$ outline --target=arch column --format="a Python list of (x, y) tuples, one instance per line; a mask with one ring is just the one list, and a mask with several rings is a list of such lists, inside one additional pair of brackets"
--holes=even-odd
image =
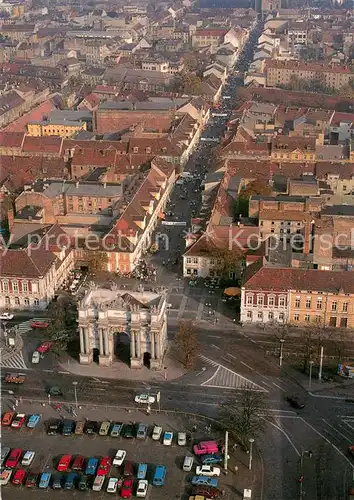
[(135, 329), (131, 329), (131, 353), (130, 364), (131, 368), (141, 368), (143, 365), (143, 358), (141, 354), (140, 330)]
[(90, 340), (89, 331), (89, 327), (87, 326), (81, 326), (80, 329), (80, 363), (83, 364), (90, 364), (92, 361), (92, 350)]
[(102, 351), (100, 351), (99, 360), (99, 364), (102, 366), (110, 366), (112, 362), (113, 349), (113, 345), (111, 345), (110, 338), (110, 333), (108, 328), (102, 328), (100, 334), (100, 350), (101, 348), (101, 343), (102, 345)]

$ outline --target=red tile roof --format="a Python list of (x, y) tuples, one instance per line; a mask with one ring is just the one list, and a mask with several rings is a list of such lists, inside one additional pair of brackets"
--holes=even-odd
[(24, 140), (25, 134), (24, 132), (0, 132), (0, 147), (17, 148), (21, 148), (22, 145)]
[(246, 279), (244, 286), (246, 290), (282, 291), (295, 290), (302, 290), (330, 292), (337, 293), (342, 289), (343, 293), (354, 294), (354, 280), (351, 272), (321, 271), (323, 270), (306, 270), (291, 268), (275, 268), (261, 267), (259, 270), (259, 264), (253, 266), (249, 266), (246, 271)]
[(43, 248), (38, 249), (18, 250), (10, 249), (2, 255), (0, 271), (1, 277), (11, 278), (12, 277), (37, 278), (44, 276), (55, 262), (57, 258), (53, 253)]
[(23, 145), (23, 152), (30, 153), (37, 153), (44, 152), (50, 154), (55, 154), (59, 156), (61, 154), (62, 150), (63, 139), (59, 137), (38, 137), (26, 136)]
[(45, 115), (47, 115), (56, 108), (55, 106), (50, 99), (49, 99), (37, 106), (27, 113), (16, 120), (6, 127), (3, 131), (10, 132), (22, 132), (27, 130), (27, 126), (28, 122), (33, 121), (41, 121)]

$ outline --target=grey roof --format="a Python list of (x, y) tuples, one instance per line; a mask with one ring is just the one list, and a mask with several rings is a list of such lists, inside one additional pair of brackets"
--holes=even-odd
[(104, 184), (96, 182), (88, 182), (84, 181), (80, 182), (66, 181), (46, 181), (48, 182), (38, 181), (35, 185), (35, 190), (43, 192), (44, 195), (50, 198), (53, 198), (64, 192), (69, 196), (71, 195), (80, 196), (96, 196), (104, 198), (109, 197), (117, 197), (122, 195), (122, 188), (121, 184), (109, 183)]
[(92, 113), (86, 110), (81, 111), (65, 110), (55, 110), (49, 113), (49, 121), (65, 120), (72, 121), (92, 120)]
[(250, 197), (254, 200), (274, 201), (289, 202), (305, 202), (307, 198), (306, 197), (296, 196), (288, 196), (284, 195), (278, 196), (267, 196), (257, 195), (253, 195)]
[(322, 215), (340, 216), (348, 216), (353, 217), (354, 215), (354, 206), (350, 205), (335, 205), (326, 207), (322, 210)]

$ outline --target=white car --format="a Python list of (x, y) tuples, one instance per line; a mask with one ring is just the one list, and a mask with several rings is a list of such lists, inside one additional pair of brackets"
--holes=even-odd
[(34, 351), (32, 355), (32, 359), (31, 360), (32, 364), (38, 364), (40, 360), (40, 353), (38, 351)]
[(147, 494), (148, 488), (148, 481), (146, 480), (139, 480), (136, 492), (136, 496), (140, 498), (145, 498)]
[(163, 438), (163, 445), (169, 446), (172, 445), (173, 437), (173, 432), (165, 432)]
[(220, 468), (209, 465), (204, 465), (200, 466), (197, 466), (196, 469), (196, 475), (198, 475), (210, 477), (219, 477), (221, 472)]
[(108, 485), (106, 491), (109, 493), (115, 493), (117, 492), (118, 484), (118, 479), (113, 477), (112, 476), (109, 480)]
[(126, 456), (126, 451), (124, 450), (117, 450), (116, 454), (113, 460), (113, 465), (117, 466), (121, 466), (123, 463)]
[(152, 439), (156, 441), (159, 441), (161, 437), (162, 433), (163, 430), (161, 426), (154, 426), (152, 434)]
[(23, 466), (30, 466), (33, 461), (35, 456), (35, 452), (33, 451), (27, 450), (29, 451), (26, 451), (22, 459), (21, 464)]
[(179, 446), (185, 446), (187, 442), (186, 432), (179, 432), (177, 437), (177, 441)]
[(5, 469), (1, 472), (0, 479), (0, 485), (7, 485), (9, 482), (13, 471), (10, 469)]
[(14, 317), (14, 315), (10, 313), (5, 312), (0, 314), (0, 320), (12, 320)]
[(151, 404), (155, 403), (155, 397), (147, 394), (140, 394), (135, 396), (135, 402), (138, 403), (147, 404)]

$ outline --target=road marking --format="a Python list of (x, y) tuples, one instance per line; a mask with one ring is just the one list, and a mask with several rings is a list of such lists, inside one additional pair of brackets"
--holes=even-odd
[(354, 465), (352, 461), (335, 445), (327, 438), (315, 428), (308, 422), (301, 417), (300, 416), (301, 421), (310, 428), (321, 437), (337, 451), (350, 465), (352, 469), (352, 470), (354, 474)]
[(271, 385), (264, 381), (261, 381), (261, 383), (265, 385), (271, 389), (273, 389), (273, 387)]
[(352, 439), (349, 438), (342, 433), (336, 428), (324, 419), (322, 419), (323, 422), (334, 430), (336, 433), (340, 435), (350, 443), (352, 443)]
[(223, 337), (219, 336), (209, 335), (206, 337), (213, 338), (220, 339)]
[(220, 350), (220, 347), (217, 346), (213, 344), (211, 344), (211, 346), (219, 350)]
[(229, 353), (227, 353), (227, 356), (231, 357), (236, 360), (238, 359), (236, 357)]
[(344, 422), (348, 427), (354, 431), (354, 427), (348, 423), (348, 422), (344, 420)]
[(254, 369), (242, 361), (239, 362), (248, 368), (252, 371), (254, 371)]
[(273, 381), (273, 385), (280, 389), (281, 391), (286, 392), (286, 390), (281, 387), (274, 382)]
[(298, 456), (299, 458), (301, 455), (301, 454), (294, 443), (290, 437), (285, 431), (285, 430), (281, 428), (280, 423), (277, 425), (274, 423), (267, 420), (266, 420), (268, 423), (280, 431), (286, 438)]
[(47, 369), (43, 369), (45, 370), (41, 370), (44, 372), (49, 373), (54, 373), (54, 370)]

